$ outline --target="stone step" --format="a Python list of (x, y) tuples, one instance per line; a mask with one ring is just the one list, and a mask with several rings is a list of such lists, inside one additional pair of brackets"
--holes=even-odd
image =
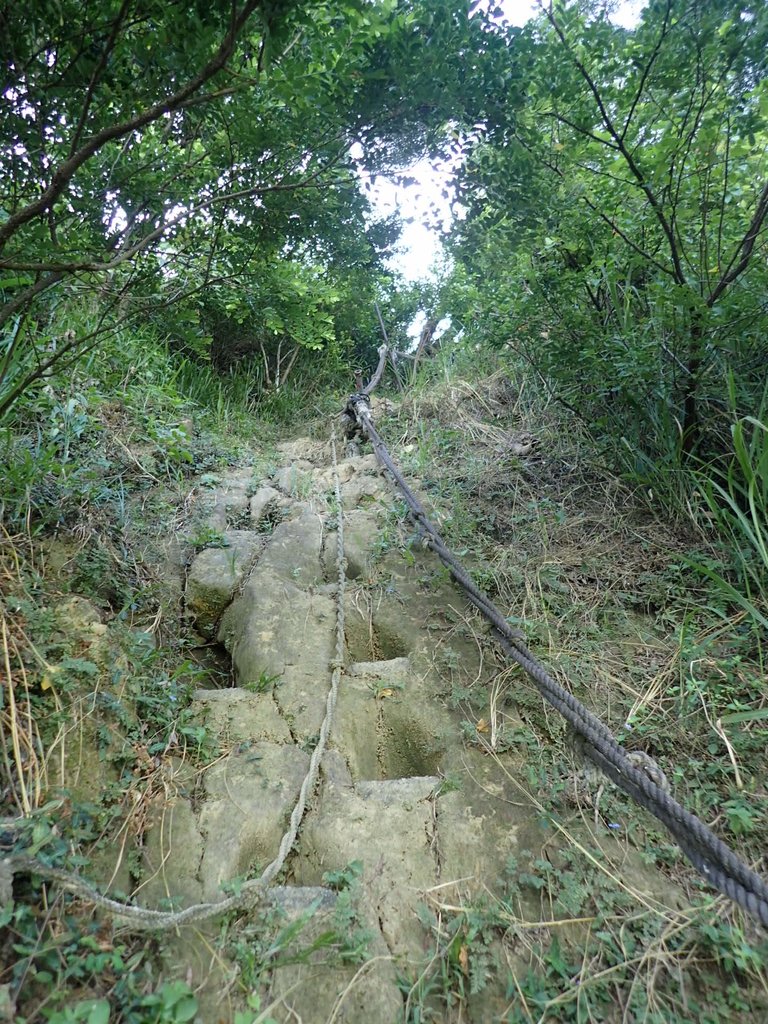
[(223, 533), (219, 546), (206, 548), (196, 556), (189, 570), (186, 587), (186, 608), (198, 631), (209, 640), (214, 636), (218, 622), (233, 595), (264, 548), (264, 537), (250, 531), (228, 530)]

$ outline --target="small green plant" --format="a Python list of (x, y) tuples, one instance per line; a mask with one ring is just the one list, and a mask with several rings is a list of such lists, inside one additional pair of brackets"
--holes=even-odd
[[(90, 418), (88, 412), (88, 399), (82, 394), (78, 393), (69, 397), (56, 401), (51, 411), (50, 416), (51, 425), (49, 435), (61, 448), (62, 461), (67, 462), (70, 457), (72, 442), (81, 438), (90, 424)], [(49, 387), (52, 396), (54, 391)]]
[(335, 891), (337, 895), (333, 917), (336, 933), (343, 938), (336, 951), (337, 955), (343, 962), (360, 963), (365, 961), (368, 949), (373, 938), (373, 933), (360, 921), (359, 904), (362, 891), (364, 866), (361, 860), (352, 860), (344, 868), (327, 872), (323, 876), (323, 884)]
[(87, 1000), (79, 1002), (73, 1006), (53, 1011), (47, 1017), (49, 1024), (100, 1024), (109, 1024), (111, 1009), (109, 1002), (103, 998), (98, 1000)]
[(402, 693), (405, 689), (405, 684), (402, 682), (385, 680), (377, 682), (369, 682), (367, 685), (369, 691), (376, 700), (391, 699)]
[(146, 1024), (185, 1024), (193, 1019), (197, 1013), (198, 1003), (196, 998), (186, 983), (181, 981), (170, 981), (162, 985), (160, 989), (143, 997), (139, 1004), (141, 1009), (146, 1012)]
[[(372, 934), (360, 925), (357, 906), (360, 895), (362, 864), (354, 862), (341, 871), (328, 873), (338, 894), (332, 911), (321, 910), (322, 898), (318, 898), (291, 920), (279, 906), (268, 910), (258, 921), (232, 927), (224, 942), (229, 953), (239, 966), (241, 981), (251, 993), (247, 1004), (254, 1010), (261, 1008), (258, 993), (271, 972), (292, 964), (360, 963), (365, 961)], [(253, 1018), (245, 1015), (242, 1024), (249, 1024)]]
[(322, 879), (324, 885), (333, 890), (339, 892), (350, 889), (361, 880), (364, 868), (362, 861), (358, 860), (354, 860), (341, 869), (329, 871), (323, 874)]
[(150, 429), (149, 433), (157, 448), (159, 458), (168, 476), (172, 478), (179, 475), (183, 468), (194, 463), (194, 456), (190, 446), (190, 439), (186, 430), (180, 426), (164, 424), (155, 424)]
[(312, 490), (312, 475), (292, 467), (291, 469), (289, 485), (289, 492), (292, 497), (302, 500), (308, 498)]
[[(85, 922), (79, 915), (40, 913), (37, 908), (20, 901), (5, 911), (3, 923), (12, 939), (16, 957), (9, 976), (12, 992), (24, 996), (23, 1013), (17, 1020), (44, 1020), (52, 1024), (105, 1024), (118, 1020), (123, 1024), (185, 1024), (193, 1019), (197, 1011), (197, 999), (184, 981), (168, 981), (153, 989), (152, 964), (147, 948), (140, 945), (133, 949), (125, 943), (111, 944), (105, 940), (97, 922)], [(53, 837), (52, 846), (37, 854), (47, 859), (66, 854), (65, 845)], [(72, 993), (86, 990), (98, 992), (91, 998), (73, 998)]]
[(257, 679), (247, 681), (239, 684), (242, 688), (254, 693), (262, 694), (270, 692), (275, 685), (279, 684), (281, 677), (280, 673), (272, 675), (265, 670), (263, 670)]
[(213, 548), (226, 548), (231, 546), (221, 530), (208, 526), (202, 526), (197, 531), (190, 539), (189, 544), (197, 550), (201, 550), (208, 547)]
[(260, 1012), (262, 1003), (261, 997), (258, 992), (254, 991), (248, 994), (246, 1001), (249, 1009), (245, 1011), (240, 1010), (236, 1010), (234, 1016), (233, 1024), (278, 1024), (272, 1016), (264, 1017), (264, 1011)]
[(733, 558), (736, 584), (703, 560), (691, 560), (692, 565), (711, 580), (726, 598), (734, 602), (745, 612), (757, 631), (763, 635), (768, 625), (768, 421), (749, 416), (736, 420), (732, 427), (733, 456), (723, 477), (700, 473), (700, 490), (718, 534), (723, 538)]
[(453, 792), (461, 791), (463, 787), (463, 779), (461, 775), (455, 772), (450, 772), (441, 778), (440, 782), (435, 794), (438, 798)]

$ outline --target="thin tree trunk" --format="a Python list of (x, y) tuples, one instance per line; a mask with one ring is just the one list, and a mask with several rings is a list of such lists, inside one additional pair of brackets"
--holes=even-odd
[(700, 313), (693, 312), (690, 329), (690, 343), (686, 369), (686, 377), (684, 393), (681, 451), (686, 456), (691, 456), (698, 448), (701, 436), (701, 426), (699, 416), (699, 393), (700, 376), (704, 354), (703, 326)]

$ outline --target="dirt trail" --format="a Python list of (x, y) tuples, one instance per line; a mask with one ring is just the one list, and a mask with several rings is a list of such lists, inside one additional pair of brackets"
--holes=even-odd
[[(333, 928), (362, 953), (351, 965), (320, 950), (263, 974), (262, 1005), (279, 1022), (392, 1024), (403, 1019), (416, 991), (412, 987), (432, 958), (447, 953), (436, 945), (434, 925), (446, 909), (505, 892), (507, 866), (557, 854), (558, 837), (543, 826), (536, 802), (518, 783), (525, 769), (525, 748), (490, 758), (475, 730), (455, 709), (468, 686), (492, 689), (502, 667), (462, 598), (430, 552), (399, 543), (395, 495), (371, 456), (349, 452), (339, 464), (348, 568), (345, 668), (332, 733), (316, 793), (287, 866), (284, 886), (273, 891), (272, 902), (285, 922), (307, 919), (283, 954), (308, 948), (314, 938)], [(222, 755), (199, 774), (180, 765), (145, 845), (141, 896), (149, 906), (170, 895), (183, 904), (215, 898), (224, 883), (255, 874), (274, 857), (299, 790), (324, 713), (335, 637), (335, 516), (330, 448), (326, 443), (302, 439), (280, 446), (283, 465), (254, 490), (250, 471), (237, 471), (217, 486), (205, 523), (222, 537), (198, 555), (189, 570), (185, 602), (198, 630), (212, 644), (224, 645), (232, 662), (234, 687), (195, 691), (196, 715), (219, 740)], [(214, 949), (213, 933), (185, 929), (167, 948), (170, 967), (200, 986), (204, 1020), (230, 1021), (245, 1003), (236, 968)], [(499, 984), (465, 1001), (463, 1022), (503, 1020), (508, 969), (525, 969), (525, 951), (511, 935), (489, 941), (488, 960), (499, 965)], [(618, 840), (611, 854), (614, 869), (647, 901), (667, 885)], [(513, 908), (522, 919), (535, 921), (542, 911), (533, 893), (531, 906)], [(514, 726), (512, 704), (489, 711), (487, 730), (501, 713)], [(259, 913), (254, 912), (245, 928), (259, 929)]]

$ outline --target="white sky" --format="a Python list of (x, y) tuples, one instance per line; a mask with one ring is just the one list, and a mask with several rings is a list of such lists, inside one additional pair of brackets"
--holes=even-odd
[[(439, 235), (433, 224), (435, 218), (445, 230), (449, 227), (456, 212), (452, 207), (451, 173), (448, 167), (435, 167), (426, 160), (422, 160), (403, 171), (416, 182), (403, 186), (379, 175), (373, 183), (369, 194), (377, 211), (384, 217), (398, 209), (404, 223), (397, 254), (391, 261), (393, 268), (400, 271), (407, 280), (416, 280), (435, 276), (444, 257)], [(526, 0), (501, 0), (505, 15), (513, 25), (522, 25), (539, 10), (538, 3)], [(645, 0), (620, 0), (611, 19), (615, 24), (630, 28), (637, 23)]]

